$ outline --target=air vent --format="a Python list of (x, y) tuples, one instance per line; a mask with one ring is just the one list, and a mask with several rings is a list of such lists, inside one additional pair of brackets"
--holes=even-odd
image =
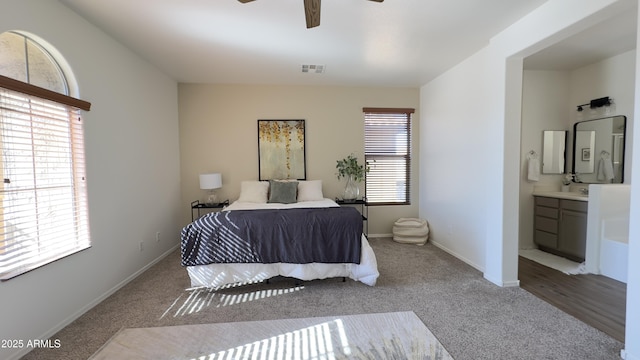
[(302, 67), (302, 72), (305, 73), (324, 73), (325, 66), (323, 65), (311, 65), (303, 64)]

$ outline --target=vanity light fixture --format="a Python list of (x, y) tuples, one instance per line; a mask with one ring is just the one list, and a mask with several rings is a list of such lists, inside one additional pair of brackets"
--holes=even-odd
[(589, 105), (590, 108), (597, 108), (605, 106), (609, 106), (612, 104), (612, 100), (608, 97), (604, 97), (602, 98), (594, 99), (590, 101), (590, 103), (578, 105), (577, 107), (577, 111), (579, 112), (583, 111), (583, 106), (585, 106)]

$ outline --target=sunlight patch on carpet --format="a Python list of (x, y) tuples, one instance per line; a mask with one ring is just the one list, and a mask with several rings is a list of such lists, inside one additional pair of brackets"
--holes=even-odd
[[(280, 296), (293, 293), (304, 289), (303, 285), (281, 288), (254, 290), (247, 286), (255, 283), (244, 283), (229, 285), (219, 289), (214, 289), (203, 287), (186, 289), (185, 293), (181, 294), (163, 314), (160, 319), (169, 316), (176, 317), (185, 316), (202, 311), (209, 308), (217, 308), (235, 305), (247, 302), (260, 300), (276, 296)], [(224, 292), (230, 289), (233, 291)]]
[(144, 328), (123, 329), (90, 358), (95, 360), (121, 358), (184, 359), (347, 359), (357, 358), (449, 360), (453, 359), (443, 346), (413, 312), (388, 313), (277, 320)]

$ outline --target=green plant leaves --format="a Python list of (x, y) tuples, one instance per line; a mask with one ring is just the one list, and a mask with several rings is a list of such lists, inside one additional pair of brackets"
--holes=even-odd
[(345, 158), (341, 160), (337, 160), (336, 168), (337, 172), (336, 174), (338, 179), (345, 177), (353, 176), (353, 179), (358, 182), (364, 181), (365, 172), (369, 172), (369, 168), (359, 164), (357, 157), (353, 154), (351, 154)]

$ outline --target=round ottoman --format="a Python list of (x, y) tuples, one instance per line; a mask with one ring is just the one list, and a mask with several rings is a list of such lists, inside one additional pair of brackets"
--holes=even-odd
[(423, 245), (427, 242), (429, 230), (427, 221), (423, 219), (413, 218), (400, 218), (394, 223), (393, 230), (393, 240), (400, 243), (407, 243), (419, 245)]

